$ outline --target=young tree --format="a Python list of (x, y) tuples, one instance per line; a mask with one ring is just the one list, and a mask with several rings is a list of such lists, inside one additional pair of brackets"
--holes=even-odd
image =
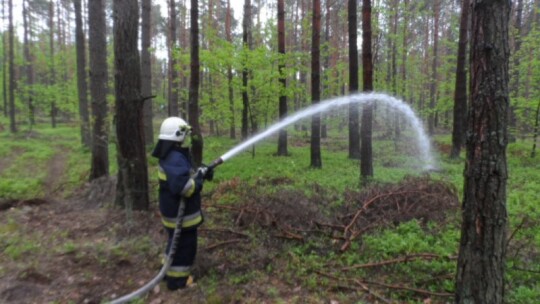
[(151, 94), (152, 96), (152, 80), (151, 57), (150, 53), (151, 41), (151, 24), (152, 0), (142, 0), (141, 9), (142, 20), (141, 29), (141, 93), (144, 100), (145, 98), (143, 111), (144, 123), (145, 145), (152, 145), (154, 140), (152, 119), (153, 119)]
[(194, 161), (197, 166), (201, 165), (203, 158), (203, 140), (199, 120), (199, 83), (200, 73), (199, 50), (199, 28), (198, 21), (199, 17), (198, 8), (198, 0), (191, 0), (191, 9), (190, 13), (191, 21), (191, 64), (190, 71), (191, 69), (189, 88), (188, 112), (189, 122), (192, 128), (191, 138), (192, 142), (192, 153)]
[[(320, 0), (314, 0), (313, 3), (312, 29), (311, 68), (311, 82), (312, 104), (317, 104), (320, 100), (320, 43), (321, 21), (321, 4)], [(311, 168), (322, 168), (321, 150), (320, 146), (321, 120), (320, 114), (315, 114), (312, 116), (311, 131)]]
[[(359, 84), (358, 73), (358, 59), (357, 36), (357, 0), (348, 0), (348, 23), (349, 45), (349, 93), (352, 94), (357, 93)], [(349, 158), (354, 159), (360, 159), (360, 145), (359, 122), (359, 105), (352, 103), (349, 106), (349, 119), (348, 123), (349, 129)]]
[(91, 147), (90, 123), (89, 119), (88, 98), (88, 93), (86, 71), (86, 51), (84, 34), (83, 29), (82, 15), (81, 0), (73, 0), (75, 13), (76, 29), (76, 46), (77, 68), (77, 83), (79, 103), (79, 116), (81, 120), (81, 143), (87, 147)]
[[(363, 76), (363, 92), (369, 92), (373, 90), (373, 69), (372, 48), (371, 43), (372, 39), (371, 20), (371, 0), (363, 0), (362, 13), (362, 54)], [(363, 106), (361, 128), (361, 147), (360, 170), (361, 179), (363, 183), (367, 182), (373, 175), (372, 137), (372, 122), (373, 104), (368, 104)]]
[(127, 0), (113, 0), (114, 33), (115, 93), (116, 102), (115, 106), (117, 142), (118, 177), (116, 191), (116, 204), (137, 210), (147, 210), (149, 206), (147, 162), (144, 141), (144, 133), (143, 114), (144, 100), (141, 95), (140, 61), (138, 47), (138, 32), (139, 10), (137, 1)]
[(450, 155), (451, 158), (455, 158), (459, 157), (461, 148), (464, 142), (465, 127), (467, 112), (466, 114), (467, 98), (467, 78), (465, 62), (466, 64), (466, 52), (468, 41), (468, 35), (470, 0), (462, 0), (459, 34), (458, 50), (454, 99), (452, 143), (452, 147)]
[(17, 132), (16, 120), (15, 113), (15, 95), (14, 97), (15, 89), (15, 83), (14, 48), (14, 37), (13, 14), (13, 5), (12, 0), (9, 0), (8, 3), (8, 42), (9, 46), (8, 50), (9, 76), (9, 107), (10, 127), (10, 131), (13, 133)]
[(108, 138), (107, 113), (108, 72), (107, 61), (106, 27), (105, 12), (105, 0), (93, 0), (88, 2), (89, 36), (89, 56), (90, 78), (90, 89), (93, 125), (92, 128), (92, 149), (90, 181), (109, 174)]
[(508, 44), (510, 1), (502, 0), (488, 1), (472, 0), (471, 55), (471, 89), (468, 119), (467, 158), (464, 174), (465, 179), (464, 188), (461, 237), (456, 276), (456, 303), (504, 303), (504, 278), (507, 218), (506, 201), (507, 165), (506, 155), (508, 110), (509, 106), (508, 81), (509, 46)]
[[(285, 7), (284, 0), (278, 0), (278, 51), (281, 56), (279, 66), (278, 68), (279, 72), (280, 92), (279, 97), (279, 115), (280, 119), (286, 118), (287, 114), (287, 98), (286, 93), (287, 85), (285, 71)], [(283, 129), (279, 131), (278, 146), (278, 150), (277, 155), (282, 156), (288, 155), (287, 142), (287, 131)]]

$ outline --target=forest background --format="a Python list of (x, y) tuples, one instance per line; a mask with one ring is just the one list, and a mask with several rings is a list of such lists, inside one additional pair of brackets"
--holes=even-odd
[[(25, 1), (20, 2), (24, 8), (11, 41), (8, 27), (8, 1), (3, 1), (2, 70), (2, 170), (1, 195), (10, 207), (28, 204), (37, 197), (81, 195), (95, 201), (96, 192), (111, 188), (103, 181), (88, 185), (85, 180), (97, 178), (89, 167), (93, 119), (89, 104), (81, 107), (81, 98), (77, 72), (76, 14), (72, 1)], [(311, 104), (311, 1), (285, 1), (286, 53), (279, 54), (276, 3), (266, 1), (248, 1), (251, 13), (231, 14), (227, 1), (199, 1), (200, 50), (199, 119), (206, 142), (204, 158), (216, 157), (240, 140), (264, 129), (279, 118), (278, 95), (286, 95), (290, 113)], [(372, 22), (374, 90), (388, 93), (406, 101), (424, 121), (436, 147), (450, 187), (461, 188), (463, 159), (457, 154), (449, 134), (453, 128), (461, 1), (381, 1), (373, 1)], [(509, 191), (510, 239), (515, 241), (510, 262), (510, 301), (526, 303), (538, 295), (537, 269), (526, 267), (538, 260), (537, 227), (533, 224), (534, 208), (539, 203), (535, 155), (540, 100), (539, 25), (539, 0), (512, 2), (510, 78), (511, 115), (509, 121), (514, 179), (510, 184), (518, 188)], [(275, 192), (307, 190), (288, 194), (306, 196), (308, 202), (318, 195), (350, 211), (352, 200), (341, 196), (344, 192), (358, 188), (358, 172), (344, 170), (339, 179), (327, 171), (307, 173), (291, 190), (285, 185), (302, 173), (307, 154), (292, 149), (291, 156), (276, 168), (265, 167), (264, 160), (274, 156), (275, 146), (265, 143), (225, 169), (215, 185), (209, 187), (211, 208), (220, 209), (228, 202), (258, 200)], [(437, 255), (436, 265), (399, 265), (414, 276), (419, 269), (440, 267), (440, 279), (433, 286), (425, 282), (414, 282), (419, 289), (393, 293), (402, 286), (394, 282), (376, 288), (364, 281), (353, 283), (336, 275), (314, 271), (331, 261), (316, 258), (317, 253), (332, 254), (322, 249), (324, 241), (317, 243), (301, 233), (306, 227), (279, 226), (280, 237), (289, 240), (302, 239), (303, 245), (292, 247), (293, 270), (301, 270), (298, 277), (283, 279), (288, 287), (276, 285), (261, 297), (291, 299), (297, 295), (284, 292), (291, 289), (310, 294), (323, 285), (321, 298), (342, 297), (349, 300), (365, 293), (372, 299), (410, 301), (444, 298), (451, 295), (456, 248), (446, 243)], [(160, 119), (172, 114), (188, 115), (190, 67), (190, 5), (184, 1), (172, 1), (174, 9), (163, 3), (150, 9), (150, 85), (152, 113), (145, 134), (150, 150)], [(321, 36), (321, 99), (349, 94), (348, 14), (346, 1), (323, 1)], [(372, 250), (369, 256), (344, 255), (343, 267), (370, 262), (370, 258), (423, 259), (425, 252), (415, 252), (412, 245), (425, 238), (426, 228), (434, 239), (454, 238), (449, 243), (455, 245), (457, 220), (451, 220), (440, 227), (423, 226), (421, 221), (396, 221), (396, 229), (376, 228), (377, 233), (349, 246)], [(407, 144), (408, 136), (400, 137), (395, 131), (408, 128), (387, 109), (378, 109), (374, 123), (376, 166), (374, 177), (376, 183), (401, 183), (404, 176), (416, 170), (403, 166), (416, 151)], [(348, 159), (343, 133), (348, 123), (345, 110), (323, 115), (321, 134), (326, 149), (324, 170), (342, 167), (344, 162), (358, 169), (357, 162)], [(116, 152), (113, 111), (115, 99), (112, 2), (105, 1), (106, 60), (108, 72), (105, 114), (101, 129), (110, 139), (105, 150), (114, 160)], [(3, 278), (33, 278), (37, 287), (56, 281), (34, 266), (8, 264), (3, 262)], [(19, 243), (23, 234), (14, 234), (1, 244), (9, 262), (20, 261), (25, 253), (35, 251), (35, 240)], [(226, 284), (246, 286), (246, 282), (271, 279), (253, 271), (233, 267), (231, 262), (222, 268), (234, 274)], [(66, 178), (61, 182), (51, 180), (47, 165), (60, 161), (53, 156), (66, 147), (76, 157), (60, 159), (70, 165), (57, 172)], [(290, 130), (291, 146), (308, 148), (308, 123), (298, 123)], [(102, 252), (92, 252), (98, 260), (104, 256), (119, 263), (138, 263), (119, 249), (105, 247)], [(88, 245), (72, 241), (58, 249), (63, 255), (78, 253), (89, 259)], [(20, 178), (26, 162), (40, 163), (42, 173)], [(84, 40), (88, 40), (88, 3), (81, 2), (81, 17)], [(239, 227), (243, 213), (250, 212), (250, 206), (236, 206), (232, 215), (234, 227)], [(263, 194), (245, 193), (236, 188), (244, 182), (262, 188)], [(9, 218), (1, 233), (13, 233), (13, 220), (26, 214), (3, 214)], [(224, 291), (211, 284), (222, 283), (220, 275), (204, 277), (220, 297)], [(206, 258), (216, 263), (223, 255), (211, 255), (215, 247), (208, 243)], [(10, 300), (17, 286), (9, 283), (1, 295)], [(156, 253), (151, 239), (139, 243), (149, 244), (142, 259)], [(261, 290), (226, 296), (256, 298)], [(105, 170), (105, 177), (117, 173), (117, 165), (113, 162)], [(378, 272), (383, 277), (404, 271), (397, 268)], [(95, 297), (102, 299), (111, 296), (111, 291), (99, 291)], [(265, 260), (265, 274), (273, 273), (272, 264)], [(251, 240), (246, 246), (260, 245), (250, 236), (239, 236)], [(288, 80), (286, 90), (279, 84), (282, 75)], [(326, 185), (328, 194), (322, 195), (316, 187)], [(246, 264), (268, 257), (250, 256)], [(242, 72), (248, 70), (249, 86), (245, 85)], [(64, 294), (56, 299), (77, 298), (76, 294)], [(118, 235), (133, 237), (134, 231), (122, 231)], [(9, 63), (8, 48), (13, 48), (13, 62)], [(429, 185), (433, 182), (420, 179), (412, 182)], [(108, 198), (101, 196), (100, 206), (107, 205)], [(244, 43), (245, 28), (249, 29), (248, 43)], [(405, 245), (395, 239), (411, 237)], [(119, 289), (127, 292), (136, 283)], [(343, 280), (349, 285), (328, 283)], [(342, 289), (355, 291), (341, 296)], [(434, 172), (436, 182), (443, 178)], [(417, 245), (423, 249), (435, 244)], [(279, 172), (259, 174), (261, 170)], [(235, 190), (225, 194), (227, 186)]]

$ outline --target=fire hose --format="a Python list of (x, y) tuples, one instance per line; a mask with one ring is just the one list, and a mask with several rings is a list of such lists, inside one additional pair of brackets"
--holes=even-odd
[[(171, 246), (161, 269), (157, 275), (153, 279), (143, 286), (137, 290), (133, 292), (128, 294), (109, 302), (109, 304), (117, 304), (126, 303), (136, 298), (138, 298), (144, 295), (156, 286), (164, 277), (171, 265), (173, 257), (176, 252), (178, 240), (181, 234), (182, 229), (183, 217), (185, 209), (185, 200), (181, 198), (179, 205), (176, 221), (175, 229), (173, 234)], [(205, 173), (223, 163), (223, 158), (216, 158), (210, 165), (206, 167)]]

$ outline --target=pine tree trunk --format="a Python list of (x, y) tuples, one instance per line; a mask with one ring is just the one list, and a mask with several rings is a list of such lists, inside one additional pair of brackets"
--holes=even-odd
[[(242, 139), (247, 139), (249, 130), (248, 121), (249, 102), (248, 89), (248, 78), (249, 72), (246, 66), (247, 62), (243, 62), (244, 66), (242, 72), (242, 100), (243, 104), (242, 113), (242, 122), (241, 131)], [(249, 39), (250, 35), (249, 33), (251, 29), (250, 27), (251, 23), (251, 4), (250, 0), (245, 0), (244, 6), (243, 27), (243, 40), (244, 52), (248, 51), (250, 43)], [(248, 60), (245, 57), (244, 60)]]
[(454, 96), (453, 123), (451, 158), (455, 158), (459, 157), (461, 148), (465, 139), (465, 131), (467, 112), (467, 81), (466, 56), (468, 40), (468, 35), (470, 0), (462, 0), (461, 16), (460, 23), (459, 33), (458, 52), (456, 74), (456, 80)]
[(34, 95), (33, 89), (34, 83), (33, 58), (30, 50), (31, 46), (29, 37), (31, 32), (29, 23), (30, 19), (30, 13), (28, 9), (28, 2), (23, 0), (23, 18), (24, 40), (24, 51), (25, 65), (26, 79), (28, 107), (28, 111), (30, 126), (32, 126), (35, 124), (34, 111), (33, 99)]
[(191, 60), (191, 70), (189, 88), (189, 102), (188, 100), (189, 123), (192, 128), (191, 138), (192, 142), (192, 153), (195, 164), (198, 166), (202, 164), (203, 156), (203, 140), (199, 120), (199, 84), (200, 74), (199, 51), (199, 47), (198, 4), (198, 0), (191, 0)]
[(456, 303), (486, 303), (495, 304), (504, 302), (504, 276), (507, 220), (506, 199), (506, 186), (508, 177), (506, 156), (508, 111), (509, 107), (508, 82), (509, 45), (508, 41), (510, 8), (510, 1), (503, 0), (491, 1), (472, 0), (471, 53), (471, 92), (468, 119), (467, 158), (464, 174), (465, 179), (462, 212), (462, 227), (456, 279)]
[(176, 7), (175, 0), (169, 0), (168, 3), (169, 8), (168, 33), (168, 63), (169, 61), (168, 70), (168, 116), (179, 116), (178, 101), (178, 82), (177, 61), (175, 57), (176, 41)]
[[(231, 113), (230, 124), (230, 139), (236, 139), (236, 132), (235, 111), (234, 100), (233, 79), (232, 66), (229, 64), (227, 68), (227, 80), (228, 90), (229, 108)], [(232, 24), (231, 20), (232, 16), (230, 2), (230, 0), (227, 0), (226, 24), (225, 26), (226, 34), (226, 38), (229, 43), (233, 43), (232, 39), (231, 30)]]
[[(357, 0), (348, 0), (348, 24), (349, 46), (349, 94), (354, 94), (358, 92), (359, 85), (358, 72), (358, 60), (357, 37)], [(360, 159), (360, 145), (359, 122), (359, 105), (354, 103), (349, 103), (349, 118), (348, 122), (349, 132), (349, 159)]]
[[(54, 38), (54, 4), (52, 0), (49, 3), (49, 47), (50, 57), (49, 62), (50, 72), (49, 85), (56, 85), (56, 75), (55, 62), (54, 57), (55, 59)], [(54, 129), (57, 123), (56, 118), (57, 113), (55, 96), (51, 101), (50, 116), (51, 114), (51, 124)]]
[(76, 19), (75, 17), (76, 25), (76, 45), (77, 67), (77, 83), (79, 103), (79, 115), (81, 122), (81, 143), (87, 147), (91, 147), (90, 121), (89, 117), (88, 98), (88, 90), (86, 68), (86, 52), (85, 39), (83, 29), (82, 15), (81, 0), (73, 0)]
[[(320, 0), (314, 0), (313, 3), (312, 29), (311, 68), (311, 82), (312, 104), (317, 104), (320, 100), (320, 43), (321, 21), (321, 4)], [(321, 168), (322, 164), (320, 143), (321, 121), (320, 114), (314, 114), (312, 117), (311, 132), (311, 162), (310, 166), (313, 168)]]
[(137, 1), (127, 0), (113, 0), (113, 7), (114, 31), (115, 95), (116, 101), (115, 106), (117, 143), (118, 175), (116, 198), (116, 204), (133, 210), (145, 210), (149, 209), (148, 184), (148, 175), (146, 154), (144, 142), (144, 132), (143, 113), (144, 101), (141, 97), (141, 85), (140, 62), (138, 47), (139, 10)]
[[(284, 0), (278, 0), (278, 52), (282, 57), (280, 60), (279, 67), (278, 67), (280, 76), (279, 77), (280, 88), (279, 101), (279, 115), (280, 119), (284, 119), (287, 115), (287, 100), (286, 93), (287, 85), (285, 71), (285, 7)], [(282, 156), (288, 155), (287, 140), (287, 132), (285, 129), (279, 130), (278, 147), (277, 155)]]
[[(371, 18), (371, 0), (363, 0), (362, 15), (362, 54), (363, 76), (363, 92), (371, 92), (373, 89), (373, 59), (371, 41), (372, 41)], [(361, 182), (366, 183), (373, 175), (372, 134), (373, 106), (372, 104), (368, 104), (363, 107), (361, 122), (361, 149), (360, 170)]]
[(92, 125), (92, 149), (90, 181), (109, 174), (108, 138), (107, 111), (108, 72), (107, 61), (106, 29), (105, 12), (105, 0), (94, 0), (88, 2), (89, 36), (89, 47), (90, 89), (93, 127)]
[(438, 96), (437, 88), (438, 70), (438, 52), (439, 34), (440, 12), (440, 0), (434, 0), (433, 4), (434, 16), (433, 43), (433, 53), (431, 74), (430, 87), (430, 99), (429, 108), (430, 112), (428, 120), (428, 130), (430, 135), (433, 135), (435, 133), (436, 121), (436, 108), (435, 110), (437, 96)]
[(16, 118), (15, 113), (15, 95), (15, 77), (14, 54), (14, 36), (13, 13), (13, 5), (12, 0), (8, 0), (8, 11), (9, 9), (8, 18), (9, 18), (8, 25), (8, 42), (9, 46), (8, 50), (9, 76), (9, 107), (10, 127), (10, 131), (13, 133), (17, 132)]
[(141, 6), (142, 23), (141, 26), (141, 94), (144, 99), (143, 116), (144, 123), (145, 145), (152, 145), (154, 141), (153, 129), (152, 92), (152, 82), (151, 59), (150, 51), (151, 43), (151, 24), (152, 0), (143, 0)]

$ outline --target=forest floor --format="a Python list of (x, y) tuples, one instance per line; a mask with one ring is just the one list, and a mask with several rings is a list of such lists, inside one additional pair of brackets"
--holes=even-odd
[[(291, 181), (283, 179), (257, 180), (254, 185), (235, 179), (221, 182), (203, 196), (206, 222), (200, 229), (199, 249), (194, 272), (196, 283), (192, 288), (174, 292), (168, 291), (162, 282), (143, 299), (135, 303), (392, 303), (405, 302), (444, 303), (452, 300), (452, 293), (430, 290), (430, 282), (407, 287), (407, 277), (383, 266), (414, 261), (455, 260), (455, 256), (442, 256), (430, 253), (410, 255), (353, 266), (347, 269), (335, 261), (346, 252), (364, 250), (356, 241), (372, 231), (415, 219), (421, 223), (436, 222), (442, 225), (448, 221), (446, 214), (455, 214), (458, 209), (458, 200), (455, 191), (446, 185), (423, 178), (412, 178), (397, 185), (380, 185), (361, 192), (347, 190), (339, 198), (316, 185), (311, 189), (313, 196), (291, 189), (276, 192), (259, 190), (268, 187), (284, 187)], [(150, 212), (131, 212), (111, 207), (115, 182), (113, 178), (106, 178), (81, 186), (66, 198), (59, 194), (63, 187), (60, 179), (68, 170), (63, 152), (59, 151), (48, 162), (43, 197), (23, 200), (0, 200), (0, 220), (2, 233), (12, 233), (11, 238), (0, 241), (5, 254), (0, 260), (0, 303), (102, 303), (136, 290), (156, 275), (160, 267), (160, 258), (165, 240), (155, 202)], [(369, 269), (361, 276), (342, 276), (356, 267)], [(392, 290), (405, 292), (407, 296), (400, 300), (387, 293)], [(338, 199), (346, 202), (338, 208), (331, 207), (329, 203)], [(400, 279), (405, 283), (385, 283), (389, 277)], [(452, 274), (428, 274), (435, 280)], [(0, 173), (9, 162), (3, 161)], [(234, 199), (234, 204), (222, 203)], [(322, 263), (314, 257), (324, 257)]]

